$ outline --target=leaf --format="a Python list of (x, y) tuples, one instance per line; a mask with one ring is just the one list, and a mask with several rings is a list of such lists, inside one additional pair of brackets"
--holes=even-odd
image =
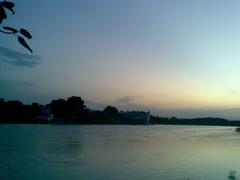
[(24, 39), (25, 38), (23, 38), (20, 36), (18, 36), (18, 42), (32, 53), (33, 53), (32, 49), (31, 49)]
[(2, 1), (1, 4), (3, 6), (6, 8), (10, 8), (10, 9), (14, 8), (15, 4), (12, 2), (6, 1)]
[(13, 15), (15, 13), (13, 9), (15, 5), (14, 3), (7, 1), (2, 1), (1, 4), (4, 8), (6, 8), (12, 12)]
[(17, 33), (19, 31), (16, 29), (11, 27), (3, 26), (4, 31), (5, 30), (12, 31), (13, 33)]
[(25, 29), (21, 28), (19, 31), (20, 33), (29, 39), (33, 38), (32, 37), (32, 35)]
[(0, 3), (0, 25), (2, 23), (3, 19), (6, 19), (7, 17), (6, 13), (4, 9)]

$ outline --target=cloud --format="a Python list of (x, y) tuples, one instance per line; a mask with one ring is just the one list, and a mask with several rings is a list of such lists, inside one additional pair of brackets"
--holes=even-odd
[(95, 102), (90, 100), (85, 100), (85, 105), (86, 103), (87, 107), (95, 110), (103, 110), (107, 105), (107, 104)]
[(26, 102), (31, 102), (37, 98), (38, 96), (37, 91), (36, 93), (37, 87), (37, 86), (35, 82), (28, 82), (19, 80), (9, 79), (4, 79), (0, 78), (0, 97), (5, 99), (8, 100), (20, 100)]
[(0, 79), (0, 85), (1, 87), (0, 94), (3, 94), (13, 92), (17, 94), (20, 93), (22, 93), (35, 92), (36, 84), (32, 82), (28, 82), (16, 80), (14, 80)]
[(118, 99), (117, 99), (116, 103), (119, 104), (129, 104), (133, 103), (138, 99), (142, 97), (140, 96), (125, 96), (123, 97), (122, 97)]
[(232, 90), (231, 89), (228, 93), (232, 95), (239, 95), (239, 91)]
[(0, 61), (11, 64), (16, 66), (27, 67), (34, 67), (39, 64), (41, 63), (41, 59), (43, 59), (39, 56), (34, 55), (30, 55), (23, 53), (19, 52), (3, 47), (0, 46)]

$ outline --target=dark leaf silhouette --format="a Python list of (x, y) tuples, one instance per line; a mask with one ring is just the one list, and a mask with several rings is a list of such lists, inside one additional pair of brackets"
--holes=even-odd
[(32, 53), (33, 53), (32, 49), (31, 49), (24, 39), (25, 38), (23, 38), (19, 36), (18, 35), (18, 40), (20, 44), (30, 51)]
[(20, 33), (29, 39), (33, 38), (32, 37), (32, 35), (25, 29), (21, 28), (19, 31)]
[(11, 9), (16, 5), (12, 2), (6, 1), (2, 1), (1, 4), (3, 6), (6, 8), (9, 8)]
[(15, 13), (13, 9), (13, 7), (16, 5), (14, 3), (7, 1), (2, 1), (1, 4), (4, 8), (6, 8), (12, 12), (14, 14)]
[(12, 31), (12, 33), (17, 33), (19, 31), (16, 29), (11, 27), (3, 26), (4, 31), (5, 30)]
[[(0, 33), (8, 34), (12, 34), (18, 37), (18, 39), (19, 43), (27, 49), (32, 53), (34, 52), (32, 50), (23, 37), (16, 35), (16, 33), (19, 33), (25, 37), (31, 40), (32, 36), (27, 30), (22, 28), (19, 30), (16, 29), (11, 27), (6, 26), (2, 26), (3, 30), (1, 29), (0, 28)], [(2, 1), (0, 0), (0, 25), (3, 21), (3, 20), (7, 18), (6, 9), (12, 12), (12, 14), (15, 14), (14, 10), (15, 4), (12, 2), (5, 0)]]
[(2, 5), (0, 3), (0, 25), (2, 23), (3, 19), (6, 19), (7, 17), (6, 13)]

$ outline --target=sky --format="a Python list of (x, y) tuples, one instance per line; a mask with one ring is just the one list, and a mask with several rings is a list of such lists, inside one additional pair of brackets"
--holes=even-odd
[(55, 98), (66, 98), (73, 95), (82, 97), (91, 108), (102, 108), (106, 105), (114, 105), (123, 110), (149, 110), (156, 115), (185, 117), (216, 116), (240, 120), (240, 0), (180, 0), (97, 0), (51, 0), (45, 1), (15, 0), (16, 5), (14, 17), (10, 13), (7, 20), (2, 25), (27, 28), (32, 34), (34, 38), (28, 42), (33, 50), (33, 55), (18, 44), (15, 36), (0, 35), (0, 97), (8, 100), (17, 99), (27, 103), (36, 101), (44, 104)]

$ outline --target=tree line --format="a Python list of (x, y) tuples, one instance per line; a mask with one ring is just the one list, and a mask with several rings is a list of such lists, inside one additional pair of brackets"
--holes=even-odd
[[(33, 103), (30, 105), (24, 105), (21, 101), (15, 100), (6, 101), (2, 98), (0, 98), (0, 123), (33, 123), (37, 124), (41, 123), (60, 124), (145, 124), (144, 120), (140, 120), (132, 119), (126, 116), (123, 112), (119, 112), (117, 108), (113, 106), (107, 106), (102, 110), (92, 110), (86, 106), (84, 101), (81, 97), (73, 96), (66, 99), (58, 99), (52, 100), (49, 104), (43, 105), (37, 103)], [(212, 117), (202, 118), (182, 119), (174, 117), (164, 117), (154, 116), (150, 115), (150, 124), (180, 125), (205, 125), (228, 126), (240, 126), (240, 121), (230, 121), (226, 119), (220, 118), (214, 118)], [(49, 120), (45, 117), (51, 115)]]
[[(45, 105), (41, 105), (37, 103), (33, 103), (30, 105), (26, 105), (21, 102), (17, 100), (11, 101), (6, 101), (2, 98), (0, 98), (0, 123), (41, 123), (64, 124), (143, 124), (143, 121), (137, 121), (127, 117), (122, 113), (120, 113), (116, 107), (112, 106), (108, 106), (101, 110), (92, 110), (86, 106), (84, 101), (81, 97), (73, 96), (66, 99), (60, 99), (52, 100), (49, 104)], [(51, 120), (46, 119), (45, 116), (52, 114)]]

